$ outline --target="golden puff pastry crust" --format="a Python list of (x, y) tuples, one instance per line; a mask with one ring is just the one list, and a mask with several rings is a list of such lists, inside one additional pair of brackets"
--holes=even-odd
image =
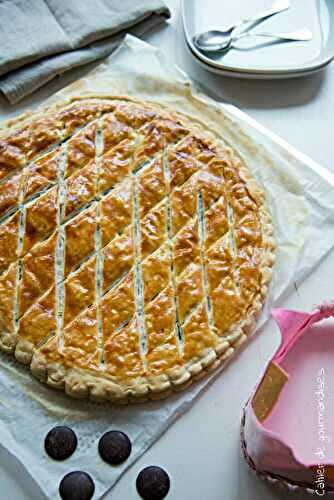
[(272, 227), (263, 192), (256, 184), (242, 160), (206, 125), (162, 106), (125, 97), (86, 96), (63, 102), (8, 122), (0, 132), (0, 347), (30, 367), (34, 375), (54, 388), (63, 389), (72, 397), (123, 403), (161, 398), (188, 385), (229, 358), (252, 331), (265, 299), (271, 278), (275, 246)]

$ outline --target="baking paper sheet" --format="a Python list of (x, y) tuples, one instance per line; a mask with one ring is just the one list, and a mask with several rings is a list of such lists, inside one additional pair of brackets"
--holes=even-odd
[[(259, 325), (268, 318), (269, 307), (278, 304), (280, 298), (291, 290), (295, 281), (301, 281), (334, 245), (334, 211), (333, 182), (332, 175), (271, 134), (234, 107), (215, 103), (197, 91), (182, 73), (170, 64), (157, 49), (129, 35), (120, 48), (92, 73), (53, 96), (51, 102), (68, 96), (86, 93), (127, 94), (168, 104), (175, 109), (191, 114), (205, 121), (244, 158), (257, 180), (265, 189), (275, 229), (278, 250), (270, 296)], [(57, 498), (58, 484), (62, 477), (72, 470), (84, 470), (91, 474), (96, 484), (96, 500), (108, 491), (126, 470), (171, 424), (177, 417), (190, 408), (196, 397), (217, 373), (192, 386), (187, 390), (164, 401), (121, 407), (72, 400), (62, 393), (57, 393), (34, 380), (28, 370), (8, 356), (0, 355), (0, 442), (27, 470), (39, 485), (48, 498)], [(53, 425), (65, 424), (74, 427), (79, 439), (78, 451), (64, 463), (53, 463), (46, 455), (43, 448), (44, 437)], [(102, 433), (111, 429), (121, 429), (129, 435), (133, 444), (133, 451), (129, 460), (122, 466), (113, 468), (102, 462), (97, 453), (97, 444)]]

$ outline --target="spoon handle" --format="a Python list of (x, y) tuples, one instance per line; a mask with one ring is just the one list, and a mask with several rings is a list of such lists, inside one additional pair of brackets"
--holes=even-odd
[(307, 41), (311, 40), (313, 35), (311, 31), (305, 28), (294, 32), (286, 33), (277, 33), (277, 34), (266, 32), (249, 32), (238, 35), (233, 37), (233, 41), (239, 40), (239, 39), (251, 36), (267, 37), (276, 39), (280, 40), (293, 41)]
[(234, 31), (239, 33), (243, 33), (247, 29), (250, 23), (254, 23), (260, 21), (264, 21), (272, 16), (289, 9), (291, 5), (290, 0), (276, 0), (272, 6), (264, 11), (260, 12), (249, 18), (244, 19), (235, 24)]

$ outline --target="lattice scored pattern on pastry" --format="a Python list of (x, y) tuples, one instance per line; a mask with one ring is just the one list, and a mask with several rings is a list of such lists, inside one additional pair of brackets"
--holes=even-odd
[(33, 374), (54, 387), (63, 388), (72, 396), (121, 401), (164, 396), (173, 388), (182, 387), (229, 356), (242, 342), (253, 326), (266, 294), (274, 259), (272, 230), (263, 195), (237, 156), (201, 125), (159, 106), (123, 98), (99, 98), (74, 99), (10, 123), (0, 134), (0, 293), (1, 349), (13, 353), (20, 362), (30, 364)]

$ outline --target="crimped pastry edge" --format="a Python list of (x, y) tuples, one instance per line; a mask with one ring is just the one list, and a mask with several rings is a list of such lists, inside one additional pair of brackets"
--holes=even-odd
[(212, 372), (230, 360), (255, 330), (257, 320), (260, 315), (267, 296), (274, 263), (276, 247), (271, 219), (266, 205), (264, 192), (259, 186), (242, 160), (224, 141), (218, 134), (209, 130), (209, 125), (195, 117), (171, 110), (166, 106), (160, 103), (145, 101), (127, 96), (88, 93), (84, 95), (74, 96), (46, 107), (41, 106), (34, 111), (28, 111), (17, 117), (9, 120), (0, 127), (0, 139), (3, 133), (35, 118), (63, 109), (77, 101), (94, 99), (103, 100), (127, 101), (148, 109), (161, 111), (170, 118), (177, 120), (195, 134), (205, 138), (208, 142), (222, 145), (225, 153), (229, 153), (232, 164), (239, 163), (238, 171), (252, 197), (259, 207), (264, 247), (260, 268), (262, 277), (259, 292), (248, 312), (247, 316), (226, 335), (220, 337), (220, 343), (214, 348), (207, 349), (199, 359), (194, 360), (186, 366), (174, 368), (164, 375), (137, 378), (128, 384), (120, 384), (101, 371), (101, 376), (95, 372), (76, 368), (66, 368), (60, 364), (47, 364), (42, 354), (29, 342), (6, 332), (0, 332), (0, 349), (9, 354), (13, 354), (18, 361), (29, 366), (33, 376), (55, 389), (62, 390), (70, 396), (77, 399), (88, 399), (99, 402), (109, 401), (121, 404), (136, 403), (167, 398), (172, 392), (184, 390), (193, 382), (204, 377), (208, 372)]

